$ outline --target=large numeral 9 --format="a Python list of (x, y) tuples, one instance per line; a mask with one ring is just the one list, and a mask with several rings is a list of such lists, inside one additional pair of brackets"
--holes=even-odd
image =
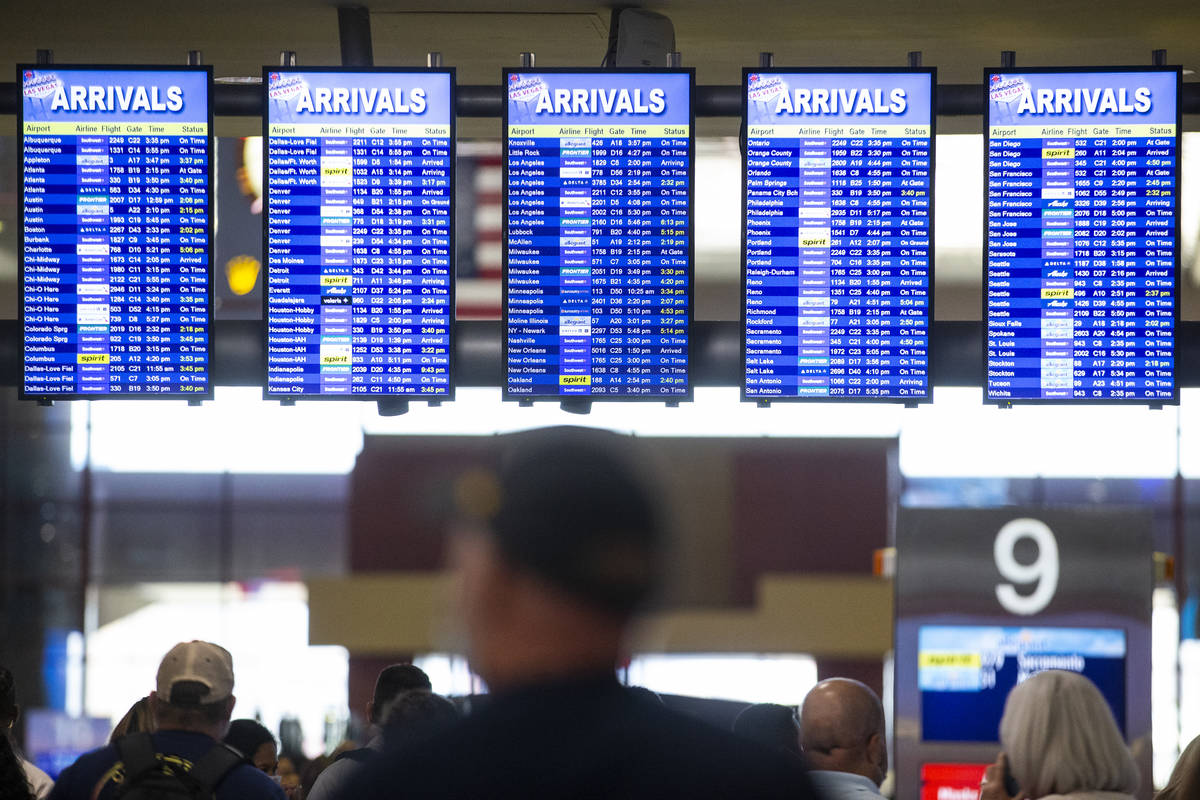
[[(1059, 557), (1057, 544), (1054, 534), (1044, 522), (1030, 518), (1019, 518), (1006, 523), (997, 534), (994, 544), (994, 559), (1000, 575), (1013, 583), (998, 584), (995, 589), (997, 598), (1002, 606), (1011, 613), (1021, 615), (1031, 615), (1042, 611), (1051, 601), (1056, 591), (1059, 575)], [(1038, 548), (1037, 558), (1028, 565), (1019, 563), (1015, 557), (1015, 548), (1018, 541), (1026, 538), (1034, 540)], [(1019, 594), (1013, 584), (1027, 585), (1036, 584), (1031, 594)]]

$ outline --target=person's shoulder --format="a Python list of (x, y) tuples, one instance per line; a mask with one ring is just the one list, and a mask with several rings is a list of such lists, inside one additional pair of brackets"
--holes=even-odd
[(39, 800), (46, 798), (54, 785), (54, 781), (42, 770), (34, 764), (26, 760), (22, 760), (22, 767), (28, 782), (32, 788), (35, 797)]
[(310, 800), (324, 800), (337, 796), (341, 789), (360, 771), (367, 765), (363, 762), (349, 757), (339, 757), (326, 767), (317, 778), (308, 796)]
[(251, 765), (243, 763), (234, 767), (217, 786), (216, 795), (217, 800), (257, 800), (269, 798), (273, 800), (285, 800), (286, 796), (280, 785), (259, 769)]
[[(464, 717), (447, 728), (419, 741), (406, 742), (402, 747), (385, 744), (376, 757), (361, 761), (350, 758), (339, 759), (323, 772), (314, 788), (319, 787), (326, 774), (336, 766), (340, 770), (331, 780), (333, 785), (328, 797), (368, 800), (394, 797), (402, 786), (404, 794), (414, 796), (459, 796), (454, 788), (460, 784), (474, 785), (474, 780), (487, 769), (487, 748), (500, 742), (497, 732), (488, 724), (481, 725), (477, 717)], [(464, 765), (473, 765), (474, 769), (463, 769)], [(323, 800), (313, 795), (313, 800)]]
[(703, 721), (664, 707), (645, 704), (633, 708), (630, 727), (635, 740), (628, 743), (642, 750), (665, 773), (674, 773), (683, 785), (694, 786), (705, 795), (705, 785), (718, 794), (731, 791), (744, 791), (756, 797), (786, 796), (800, 799), (816, 797), (802, 761), (781, 751), (774, 751)]
[(810, 780), (821, 794), (829, 800), (837, 800), (841, 798), (858, 798), (862, 800), (879, 800), (883, 797), (877, 786), (867, 777), (855, 774), (831, 770), (813, 770), (809, 772)]
[(814, 797), (802, 765), (698, 720), (634, 698), (606, 693), (577, 705), (564, 701), (569, 710), (541, 708), (514, 714), (510, 703), (502, 709), (484, 708), (429, 739), (408, 744), (367, 766), (349, 782), (345, 796), (363, 800), (394, 797), (398, 786), (413, 796), (471, 797), (523, 787), (529, 794), (534, 783), (548, 795), (574, 786), (577, 796), (596, 795), (602, 783), (610, 796), (641, 797), (688, 796), (695, 798), (739, 796), (807, 800)]
[(74, 776), (86, 776), (93, 772), (101, 772), (114, 766), (119, 760), (119, 754), (115, 745), (108, 744), (81, 755), (60, 774), (58, 781)]
[(110, 744), (83, 754), (60, 773), (48, 797), (55, 798), (71, 798), (88, 796), (93, 786), (97, 784), (105, 773), (113, 768), (119, 759), (115, 745)]

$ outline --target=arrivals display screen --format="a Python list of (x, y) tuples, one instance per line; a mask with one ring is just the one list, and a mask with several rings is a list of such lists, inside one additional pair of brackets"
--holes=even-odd
[(92, 398), (160, 396), (198, 398), (211, 396), (210, 365), (211, 147), (210, 68), (41, 66), (19, 65), (21, 154), (21, 255), (20, 322), (23, 346), (21, 396), (28, 398)]
[(1036, 672), (1053, 669), (1079, 672), (1094, 683), (1108, 702), (1120, 730), (1125, 731), (1125, 672), (1126, 638), (1123, 630), (1109, 629), (926, 625), (918, 629), (918, 686), (920, 691), (922, 740), (931, 741), (997, 742), (999, 726), (1008, 692)]
[(689, 70), (635, 71), (608, 69), (601, 71), (506, 71), (504, 162), (505, 173), (504, 318), (505, 398), (514, 399), (589, 397), (593, 398), (679, 400), (689, 398), (689, 326), (692, 289), (693, 73)]
[(934, 71), (743, 71), (743, 98), (747, 135), (743, 180), (744, 398), (761, 400), (844, 399), (915, 401), (929, 398), (929, 348), (933, 282)]
[(264, 69), (265, 286), (264, 301), (268, 398), (452, 398), (451, 365), (454, 306), (454, 74), (452, 70)]
[(986, 242), (987, 399), (992, 402), (1176, 402), (1176, 351), (1179, 183), (1180, 75), (1178, 68), (1153, 70), (1038, 71), (1020, 70), (987, 72)]

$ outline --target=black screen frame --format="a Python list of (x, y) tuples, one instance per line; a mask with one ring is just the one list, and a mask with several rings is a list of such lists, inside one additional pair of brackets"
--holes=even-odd
[[(502, 153), (501, 204), (502, 208), (501, 383), (502, 401), (533, 402), (546, 401), (640, 403), (653, 402), (673, 404), (692, 401), (694, 397), (693, 368), (694, 339), (695, 245), (695, 111), (696, 89), (695, 69), (690, 67), (666, 68), (592, 67), (511, 67), (502, 69)], [(509, 388), (508, 351), (509, 265), (508, 261), (509, 217), (508, 195), (509, 107), (507, 88), (511, 74), (635, 74), (639, 75), (670, 74), (687, 75), (689, 79), (688, 236), (688, 282), (686, 328), (688, 332), (686, 392), (673, 395), (660, 395), (522, 394), (512, 393)]]
[[(1183, 134), (1182, 115), (1182, 66), (1137, 66), (1107, 67), (1060, 67), (988, 68), (983, 71), (984, 108), (983, 125), (983, 161), (984, 199), (982, 213), (982, 332), (980, 360), (982, 376), (983, 404), (1006, 408), (1022, 405), (1118, 405), (1155, 407), (1180, 404), (1179, 370), (1181, 309), (1180, 264), (1181, 171)], [(1154, 73), (1174, 73), (1176, 78), (1175, 103), (1175, 156), (1173, 196), (1175, 201), (1172, 234), (1175, 241), (1173, 275), (1172, 397), (1167, 398), (995, 398), (991, 396), (987, 354), (990, 328), (988, 312), (991, 289), (989, 277), (990, 247), (988, 239), (989, 199), (991, 184), (988, 156), (991, 138), (991, 104), (987, 94), (992, 75), (1051, 74), (1117, 74)]]
[[(261, 216), (263, 265), (262, 312), (262, 351), (261, 362), (262, 396), (264, 400), (295, 401), (371, 402), (392, 400), (442, 402), (452, 402), (455, 397), (455, 348), (457, 265), (456, 223), (457, 203), (457, 158), (456, 93), (457, 83), (455, 67), (352, 67), (330, 66), (280, 67), (262, 66), (261, 88), (262, 106), (261, 126), (263, 211)], [(450, 206), (449, 221), (450, 261), (449, 268), (448, 385), (445, 393), (361, 393), (357, 394), (285, 393), (270, 391), (269, 368), (269, 240), (270, 187), (268, 163), (269, 132), (271, 123), (271, 104), (269, 100), (269, 73), (411, 74), (445, 74), (449, 76), (450, 173)]]
[(852, 403), (917, 405), (932, 402), (933, 396), (934, 325), (936, 296), (935, 287), (936, 240), (935, 229), (936, 180), (937, 100), (937, 67), (866, 67), (844, 68), (820, 67), (788, 67), (746, 68), (742, 69), (741, 86), (741, 101), (742, 122), (748, 132), (748, 75), (753, 74), (782, 75), (857, 75), (880, 74), (927, 74), (930, 80), (929, 193), (928, 302), (925, 390), (923, 394), (904, 397), (882, 396), (761, 396), (749, 394), (747, 388), (746, 356), (747, 342), (747, 242), (748, 234), (747, 211), (747, 170), (748, 158), (743, 147), (741, 174), (741, 225), (740, 364), (741, 380), (739, 389), (741, 401), (769, 405), (776, 403)]
[(25, 251), (25, 203), (24, 180), (25, 161), (24, 104), (21, 95), (17, 97), (17, 126), (20, 154), (18, 177), (18, 227), (19, 231), (18, 292), (18, 327), (21, 338), (21, 359), (18, 398), (22, 400), (48, 401), (95, 400), (126, 400), (201, 401), (213, 399), (215, 387), (213, 371), (215, 271), (213, 262), (216, 235), (215, 146), (213, 96), (213, 69), (211, 65), (198, 65), (46, 64), (18, 63), (16, 67), (16, 86), (21, 88), (24, 70), (104, 73), (107, 72), (189, 72), (202, 73), (206, 75), (207, 147), (207, 191), (206, 214), (207, 236), (206, 259), (207, 276), (205, 297), (206, 315), (206, 354), (204, 392), (174, 393), (82, 393), (78, 392), (48, 393), (26, 392), (26, 365), (24, 354), (26, 306), (25, 297), (26, 276)]

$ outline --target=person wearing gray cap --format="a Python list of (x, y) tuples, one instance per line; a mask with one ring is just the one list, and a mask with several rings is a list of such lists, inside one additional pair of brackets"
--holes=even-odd
[(158, 669), (155, 690), (150, 693), (151, 710), (158, 728), (154, 734), (137, 733), (85, 754), (61, 773), (50, 796), (51, 800), (114, 800), (141, 788), (165, 791), (167, 796), (211, 796), (219, 800), (286, 800), (282, 788), (262, 772), (243, 761), (241, 754), (219, 743), (227, 728), (235, 702), (232, 658), (227, 650), (207, 641), (180, 642), (165, 655)]
[(632, 620), (659, 584), (662, 529), (653, 496), (637, 476), (625, 436), (579, 428), (556, 428), (509, 435), (498, 473), (476, 472), (455, 488), (462, 520), (451, 542), (470, 663), (492, 692), (471, 715), (431, 738), (405, 744), (371, 765), (342, 797), (356, 800), (399, 796), (453, 798), (506, 797), (691, 797), (816, 798), (802, 766), (795, 760), (644, 699), (618, 683), (615, 674)]

